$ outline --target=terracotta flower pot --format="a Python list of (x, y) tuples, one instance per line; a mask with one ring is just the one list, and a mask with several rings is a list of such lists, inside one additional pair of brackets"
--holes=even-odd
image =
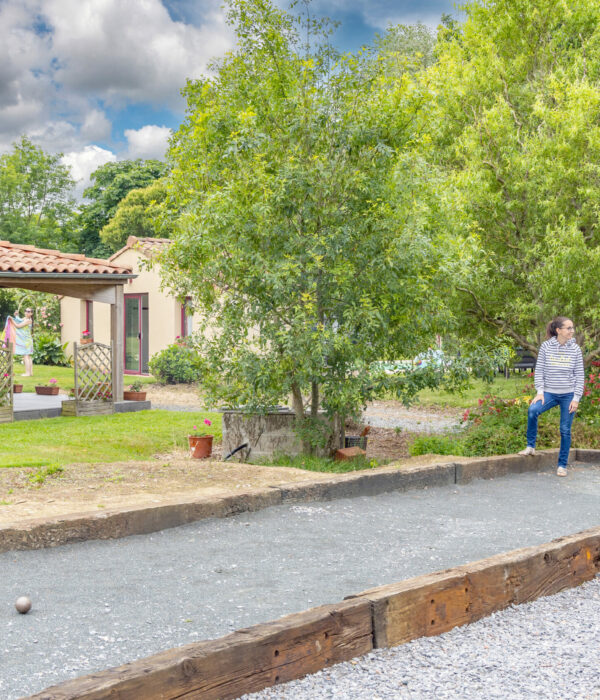
[(80, 342), (80, 345), (84, 345), (89, 344), (94, 342), (92, 337), (86, 337), (84, 338), (82, 338)]
[(41, 395), (58, 395), (59, 391), (59, 386), (35, 386), (35, 390), (36, 394)]
[(23, 389), (23, 384), (14, 384), (13, 387), (13, 393), (22, 393)]
[(146, 401), (146, 391), (133, 391), (125, 390), (123, 393), (124, 400), (139, 401)]
[(189, 435), (188, 439), (191, 457), (197, 459), (203, 459), (211, 456), (212, 452), (213, 435), (207, 435), (197, 436)]

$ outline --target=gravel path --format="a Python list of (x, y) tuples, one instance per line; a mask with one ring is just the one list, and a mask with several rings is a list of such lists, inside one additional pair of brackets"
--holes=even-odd
[(379, 650), (354, 660), (340, 664), (303, 679), (243, 696), (244, 700), (343, 700), (449, 699), (474, 700), (491, 699), (534, 700), (600, 699), (600, 575), (593, 580), (574, 589), (498, 612), (473, 624), (458, 628), (437, 637), (422, 638), (396, 648)]
[(459, 430), (460, 426), (461, 411), (450, 409), (444, 412), (415, 407), (406, 408), (395, 402), (389, 402), (375, 401), (369, 405), (363, 415), (363, 422), (379, 428), (397, 428), (408, 432), (441, 433)]
[[(218, 637), (234, 630), (322, 604), (335, 602), (371, 587), (454, 566), (519, 547), (543, 543), (599, 524), (600, 467), (576, 466), (567, 479), (559, 479), (550, 472), (515, 475), (500, 479), (424, 490), (315, 503), (285, 505), (225, 519), (207, 520), (162, 532), (111, 541), (93, 541), (50, 549), (0, 554), (0, 699), (13, 700), (69, 678), (117, 665), (189, 642)], [(33, 601), (33, 610), (23, 617), (14, 610), (14, 602), (19, 595), (29, 595)]]
[[(405, 408), (397, 402), (382, 402), (376, 401), (369, 405), (362, 417), (364, 423), (380, 428), (396, 428), (408, 432), (439, 433), (460, 430), (460, 423), (461, 411), (450, 409), (445, 412), (428, 410), (427, 408)], [(152, 409), (189, 412), (206, 410), (199, 405), (165, 404), (152, 401)]]

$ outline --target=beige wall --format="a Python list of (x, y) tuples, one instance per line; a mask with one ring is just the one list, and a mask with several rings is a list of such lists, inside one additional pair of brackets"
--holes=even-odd
[[(148, 293), (149, 319), (148, 341), (150, 358), (156, 353), (174, 342), (177, 336), (181, 335), (181, 306), (175, 298), (160, 290), (160, 277), (158, 271), (145, 269), (140, 266), (140, 260), (146, 260), (145, 256), (134, 250), (128, 249), (112, 261), (124, 266), (132, 266), (133, 273), (139, 276), (124, 286), (124, 295)], [(72, 354), (72, 345), (75, 340), (79, 340), (85, 327), (85, 301), (69, 297), (62, 297), (61, 302), (62, 342), (69, 343), (68, 352)], [(110, 343), (110, 304), (93, 302), (93, 337), (97, 342)], [(196, 318), (192, 317), (192, 326), (197, 327)]]

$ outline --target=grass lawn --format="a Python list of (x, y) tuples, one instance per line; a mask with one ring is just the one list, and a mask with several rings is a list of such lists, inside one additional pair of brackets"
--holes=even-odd
[[(24, 370), (22, 364), (15, 363), (14, 368), (14, 377), (15, 383), (23, 384), (23, 392), (33, 392), (35, 385), (48, 385), (49, 379), (54, 378), (58, 380), (58, 385), (61, 389), (68, 390), (74, 388), (74, 371), (73, 367), (59, 367), (40, 365), (34, 365), (33, 371), (34, 377), (24, 377), (20, 376)], [(125, 375), (124, 380), (124, 387), (126, 388), (134, 381), (139, 381), (145, 384), (155, 383), (155, 379), (151, 376), (137, 376)]]
[[(37, 467), (49, 465), (63, 465), (79, 462), (109, 462), (150, 459), (155, 453), (166, 453), (176, 448), (187, 447), (187, 435), (193, 432), (193, 425), (204, 428), (215, 436), (215, 440), (221, 440), (221, 414), (208, 412), (177, 412), (155, 410), (102, 416), (51, 418), (0, 425), (0, 467)], [(209, 428), (202, 423), (205, 417), (213, 422)]]
[[(533, 378), (529, 377), (524, 373), (519, 374), (511, 374), (507, 380), (502, 375), (498, 375), (492, 384), (488, 384), (479, 379), (473, 380), (473, 387), (461, 394), (453, 394), (443, 391), (424, 390), (418, 394), (418, 404), (425, 406), (433, 405), (450, 407), (465, 408), (477, 405), (478, 399), (490, 394), (504, 398), (513, 398), (524, 395), (526, 391), (525, 387), (533, 384)], [(534, 389), (528, 393), (535, 393)]]
[(256, 460), (254, 463), (266, 466), (270, 466), (291, 467), (304, 470), (311, 471), (331, 473), (344, 473), (354, 471), (370, 469), (386, 464), (385, 460), (369, 459), (362, 457), (346, 461), (336, 461), (332, 459), (307, 455), (299, 455), (293, 456), (281, 455), (269, 460)]

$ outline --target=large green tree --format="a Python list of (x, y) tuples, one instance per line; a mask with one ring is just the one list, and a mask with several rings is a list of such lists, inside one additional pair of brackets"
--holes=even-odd
[(377, 361), (413, 356), (449, 321), (443, 297), (448, 283), (460, 270), (452, 242), (444, 234), (452, 203), (436, 194), (441, 185), (434, 167), (410, 155), (416, 111), (423, 98), (404, 71), (389, 77), (378, 70), (386, 61), (364, 64), (361, 58), (349, 56), (337, 61), (319, 21), (307, 21), (300, 31), (293, 18), (265, 0), (237, 0), (227, 5), (227, 16), (237, 35), (238, 48), (213, 67), (214, 76), (187, 83), (188, 117), (174, 136), (170, 156), (173, 166), (170, 185), (174, 204), (183, 212), (163, 267), (167, 284), (183, 295), (193, 293), (206, 325), (197, 338), (205, 362), (203, 384), (214, 398), (258, 408), (287, 401), (290, 395), (306, 445), (317, 442), (321, 408), (339, 424), (346, 415), (354, 414), (378, 392), (391, 388), (406, 398), (420, 386), (440, 380), (436, 373), (386, 375)]
[(74, 201), (71, 196), (74, 184), (67, 167), (61, 163), (62, 154), (49, 154), (23, 136), (13, 147), (11, 151), (0, 156), (0, 235), (8, 241), (68, 251), (76, 250), (76, 238), (73, 226)]
[(119, 202), (114, 215), (100, 232), (101, 241), (115, 251), (125, 245), (129, 236), (144, 237), (162, 237), (171, 238), (171, 229), (170, 214), (164, 205), (167, 197), (167, 189), (164, 181), (158, 180), (146, 187), (132, 190)]
[(114, 215), (120, 202), (133, 190), (146, 187), (164, 175), (167, 170), (166, 164), (160, 161), (136, 159), (105, 163), (91, 174), (93, 184), (85, 190), (84, 197), (89, 201), (81, 207), (79, 217), (80, 243), (81, 253), (98, 257), (105, 257), (115, 252), (111, 246), (101, 240), (100, 233)]
[(436, 62), (428, 69), (422, 84), (434, 98), (421, 116), (428, 126), (427, 159), (447, 170), (456, 208), (463, 211), (476, 243), (469, 280), (457, 283), (457, 302), (464, 319), (463, 332), (480, 337), (499, 334), (536, 353), (546, 321), (559, 313), (573, 318), (588, 361), (600, 355), (600, 95), (600, 5), (594, 0), (491, 0), (466, 4), (467, 21), (441, 31)]

